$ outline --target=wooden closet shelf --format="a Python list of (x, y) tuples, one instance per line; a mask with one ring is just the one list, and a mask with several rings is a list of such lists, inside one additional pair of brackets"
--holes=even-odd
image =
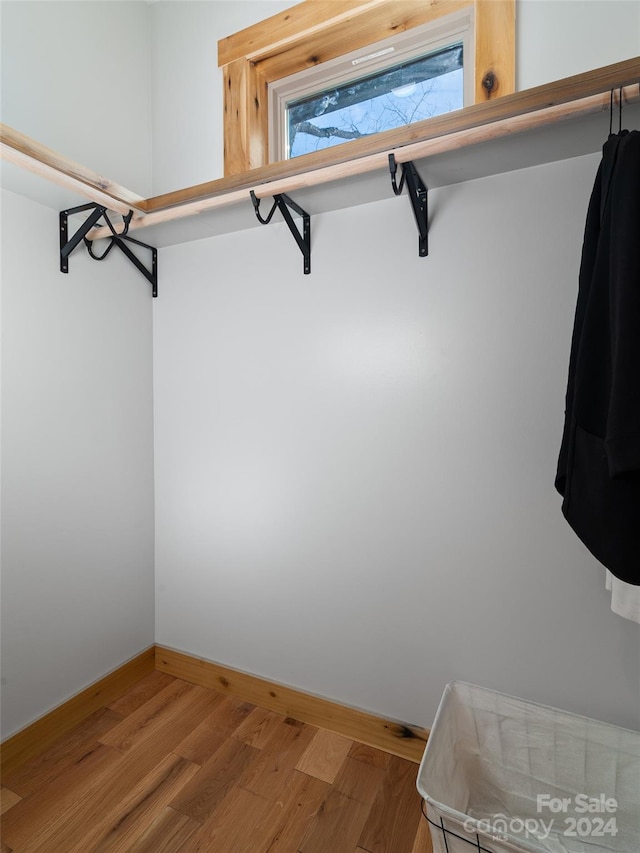
[[(628, 99), (638, 96), (637, 86), (640, 81), (640, 56), (633, 59), (531, 89), (525, 90), (406, 126), (347, 142), (342, 145), (261, 167), (245, 173), (204, 183), (148, 199), (143, 207), (148, 213), (242, 189), (254, 189), (259, 197), (271, 194), (261, 184), (269, 184), (271, 190), (275, 181), (305, 186), (313, 173), (329, 168), (339, 170), (337, 177), (367, 170), (367, 156), (382, 155), (376, 160), (386, 166), (388, 153), (394, 152), (399, 163), (422, 156), (419, 149), (409, 148), (439, 140), (436, 152), (495, 138), (501, 128), (504, 133), (532, 129), (543, 124), (575, 115), (609, 108), (609, 94), (611, 90), (635, 85), (624, 97)], [(458, 137), (462, 132), (469, 133), (469, 137)], [(511, 128), (502, 122), (513, 122)], [(325, 180), (334, 180), (333, 174)]]
[[(313, 195), (311, 214), (389, 196), (388, 184), (378, 180), (379, 189), (362, 191), (364, 174), (388, 169), (388, 154), (393, 153), (398, 163), (426, 160), (425, 182), (432, 187), (597, 151), (607, 137), (611, 90), (617, 105), (621, 90), (625, 110), (640, 101), (640, 56), (615, 64), (399, 128), (247, 172), (145, 199), (73, 162), (6, 126), (0, 128), (2, 157), (122, 214), (133, 208), (135, 215), (130, 230), (197, 216), (201, 224), (214, 225), (210, 233), (223, 233), (256, 225), (248, 193), (253, 190), (258, 198), (299, 191), (303, 193), (330, 183), (334, 201)], [(172, 235), (155, 228), (163, 245), (208, 236), (206, 226)], [(241, 204), (244, 210), (240, 218), (225, 216), (226, 223), (216, 223), (200, 215)], [(97, 228), (89, 234), (94, 240), (109, 235), (107, 228)], [(347, 186), (347, 198), (341, 198), (337, 182)], [(578, 120), (596, 116), (596, 124), (582, 124)], [(511, 139), (520, 138), (517, 153)], [(532, 142), (529, 146), (522, 142), (522, 136)]]
[(6, 125), (0, 123), (0, 154), (2, 159), (72, 191), (111, 210), (126, 214), (131, 210), (142, 212), (146, 204), (145, 199), (99, 174), (92, 171)]

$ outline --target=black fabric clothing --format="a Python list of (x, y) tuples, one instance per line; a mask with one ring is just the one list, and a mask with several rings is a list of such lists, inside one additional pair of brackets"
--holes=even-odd
[(571, 527), (591, 552), (620, 580), (640, 586), (640, 131), (624, 132), (610, 136), (605, 145), (588, 208), (580, 268), (578, 295), (570, 357), (564, 428), (555, 485), (563, 498), (562, 511)]

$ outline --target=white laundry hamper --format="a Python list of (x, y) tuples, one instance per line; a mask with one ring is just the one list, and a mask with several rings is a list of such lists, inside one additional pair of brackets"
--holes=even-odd
[(416, 787), (423, 798), (423, 811), (430, 824), (434, 853), (514, 853), (640, 853), (640, 737), (639, 733), (460, 682), (451, 682), (445, 688), (419, 770)]

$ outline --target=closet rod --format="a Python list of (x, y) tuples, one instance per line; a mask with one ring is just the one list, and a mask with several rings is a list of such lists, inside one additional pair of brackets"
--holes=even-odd
[[(244, 188), (231, 190), (209, 197), (148, 213), (142, 218), (132, 221), (130, 229), (145, 227), (164, 223), (180, 218), (192, 216), (221, 207), (247, 202), (251, 190), (259, 199), (335, 181), (355, 175), (380, 169), (388, 170), (389, 155), (393, 154), (397, 162), (401, 164), (457, 149), (546, 126), (557, 122), (609, 109), (611, 96), (609, 91), (561, 104), (539, 109), (534, 112), (505, 118), (491, 123), (445, 135), (408, 144), (389, 151), (385, 151), (298, 174), (258, 184), (248, 183)], [(634, 84), (622, 88), (623, 104), (640, 100), (640, 84)], [(93, 240), (108, 236), (108, 229), (100, 228), (90, 233)], [(619, 98), (619, 91), (615, 91), (615, 97)]]

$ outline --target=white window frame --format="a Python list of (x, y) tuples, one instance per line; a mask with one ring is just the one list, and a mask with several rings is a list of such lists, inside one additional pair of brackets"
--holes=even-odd
[(269, 122), (269, 143), (270, 161), (275, 162), (289, 158), (287, 103), (320, 93), (324, 90), (346, 84), (359, 78), (385, 70), (461, 42), (463, 46), (463, 106), (474, 104), (475, 78), (474, 33), (474, 6), (469, 6), (460, 11), (403, 32), (331, 60), (295, 73), (268, 84)]

